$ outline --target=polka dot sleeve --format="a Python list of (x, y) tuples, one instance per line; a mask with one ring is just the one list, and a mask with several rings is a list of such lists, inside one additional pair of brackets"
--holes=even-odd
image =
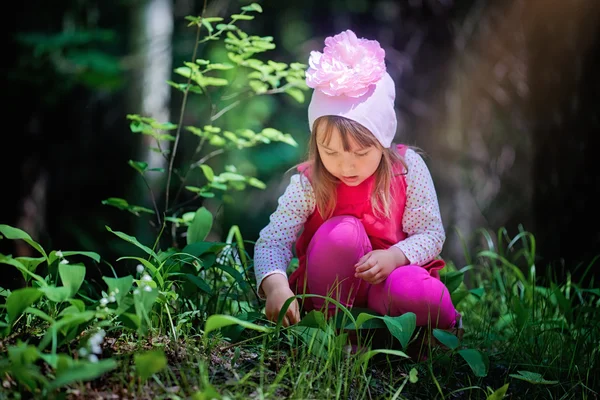
[(408, 238), (394, 245), (401, 249), (412, 264), (423, 265), (432, 260), (440, 254), (446, 237), (441, 218), (437, 196), (431, 175), (422, 157), (413, 150), (406, 150), (405, 158), (408, 168), (408, 173), (406, 177), (407, 188), (406, 195), (406, 207), (402, 222), (404, 231), (408, 234)]
[(275, 212), (271, 215), (269, 224), (261, 230), (255, 245), (254, 260), (254, 268), (259, 296), (264, 299), (264, 293), (261, 287), (262, 281), (268, 276), (276, 273), (286, 275), (286, 269), (292, 257), (292, 246), (295, 242), (298, 234), (307, 219), (313, 212), (316, 204), (312, 187), (308, 179), (303, 174), (296, 174), (291, 177), (290, 182), (284, 193), (278, 200), (278, 206)]

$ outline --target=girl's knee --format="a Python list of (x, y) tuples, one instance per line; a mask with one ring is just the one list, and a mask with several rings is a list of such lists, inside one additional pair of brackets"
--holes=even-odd
[(447, 326), (455, 316), (455, 311), (447, 288), (440, 280), (433, 277), (422, 267), (410, 265), (395, 270), (388, 278), (379, 288), (370, 288), (373, 293), (369, 293), (369, 304), (389, 315), (395, 316), (410, 312), (416, 313), (418, 326), (431, 324), (435, 326)]
[(326, 248), (329, 252), (334, 253), (339, 252), (344, 253), (353, 249), (358, 249), (362, 250), (366, 247), (370, 247), (370, 243), (364, 227), (360, 220), (354, 217), (345, 215), (331, 218), (324, 222), (319, 228), (314, 235), (309, 246), (309, 252), (316, 246), (322, 248)]

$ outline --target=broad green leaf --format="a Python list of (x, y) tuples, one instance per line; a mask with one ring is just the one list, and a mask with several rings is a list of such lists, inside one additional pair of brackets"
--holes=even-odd
[(482, 353), (474, 349), (464, 349), (457, 352), (468, 364), (476, 376), (481, 377), (487, 376), (489, 364), (488, 358)]
[(36, 288), (28, 287), (15, 290), (10, 294), (6, 300), (6, 306), (9, 324), (14, 323), (17, 319), (27, 308), (38, 300), (42, 296), (42, 292)]
[[(39, 265), (47, 260), (45, 257), (16, 257), (14, 259), (21, 263), (28, 270), (34, 274), (36, 270)], [(53, 261), (52, 257), (52, 253), (48, 257), (48, 264), (51, 264)], [(27, 280), (27, 274), (24, 274), (24, 276)]]
[(47, 286), (40, 289), (45, 295), (48, 299), (54, 302), (59, 303), (67, 300), (71, 297), (70, 294), (70, 288), (63, 286), (56, 287), (54, 286)]
[(167, 360), (165, 355), (162, 350), (151, 350), (144, 353), (134, 355), (134, 362), (137, 374), (143, 382), (153, 375), (161, 371), (167, 364)]
[(34, 241), (29, 234), (22, 230), (5, 224), (0, 224), (0, 234), (8, 239), (15, 240), (23, 240), (34, 248), (39, 252), (46, 258), (48, 257), (41, 245)]
[(227, 315), (210, 315), (205, 324), (204, 332), (206, 336), (212, 331), (217, 330), (226, 326), (237, 324), (246, 328), (251, 329), (262, 332), (269, 332), (273, 329), (263, 326), (252, 323)]
[(114, 293), (115, 298), (118, 305), (120, 306), (124, 297), (128, 294), (132, 287), (133, 281), (133, 277), (130, 275), (118, 278), (106, 277), (101, 278), (106, 282), (108, 289), (108, 293)]
[(383, 319), (387, 326), (391, 334), (399, 340), (403, 348), (406, 348), (416, 328), (416, 316), (413, 312), (409, 312), (396, 317), (384, 316)]
[(454, 335), (446, 331), (439, 329), (434, 329), (433, 332), (434, 337), (441, 343), (450, 349), (455, 349), (459, 346), (459, 342), (458, 338)]
[(151, 317), (150, 315), (159, 293), (158, 289), (153, 289), (149, 291), (140, 288), (135, 290), (133, 295), (136, 314), (140, 321), (140, 327), (138, 332), (141, 334), (145, 334), (147, 330), (151, 327)]
[(60, 277), (62, 282), (63, 286), (67, 287), (69, 291), (68, 297), (73, 297), (79, 290), (85, 278), (86, 270), (85, 266), (81, 264), (59, 264), (58, 268)]
[(445, 285), (451, 295), (457, 289), (458, 289), (463, 281), (464, 277), (464, 273), (460, 271), (451, 271), (446, 273), (440, 274), (440, 279)]
[(518, 374), (511, 374), (508, 376), (518, 379), (526, 381), (532, 384), (558, 384), (560, 381), (551, 380), (547, 380), (543, 378), (541, 374), (533, 372), (527, 371), (518, 371)]
[(47, 285), (46, 281), (40, 276), (32, 272), (24, 265), (16, 259), (14, 259), (10, 256), (7, 256), (0, 254), (0, 263), (8, 264), (13, 266), (20, 270), (23, 273), (24, 277), (29, 276), (33, 277), (42, 287)]
[(158, 259), (158, 257), (155, 252), (146, 246), (142, 244), (134, 237), (118, 231), (113, 231), (110, 227), (106, 226), (106, 229), (112, 233), (113, 233), (122, 239), (136, 246), (148, 254), (152, 256), (156, 259)]
[(504, 398), (508, 389), (509, 385), (508, 383), (498, 389), (488, 396), (487, 396), (486, 400), (500, 400)]
[(62, 371), (57, 376), (55, 380), (51, 382), (48, 388), (51, 391), (75, 382), (80, 382), (91, 381), (116, 368), (118, 364), (114, 359), (104, 359), (97, 362), (86, 362), (82, 361), (74, 362), (72, 366)]
[(323, 312), (315, 310), (311, 310), (298, 324), (298, 326), (304, 326), (316, 328), (325, 328), (327, 324)]
[[(191, 274), (181, 274), (184, 276), (191, 282), (204, 292), (210, 295), (213, 292), (212, 289), (208, 283), (199, 277)], [(178, 274), (172, 274), (175, 275), (180, 275)]]
[(141, 325), (141, 321), (139, 317), (135, 314), (125, 312), (119, 315), (118, 320), (122, 322), (124, 326), (132, 330), (136, 331), (140, 329)]
[(211, 213), (204, 207), (200, 207), (196, 212), (194, 219), (189, 227), (188, 227), (186, 240), (188, 245), (192, 243), (204, 241), (208, 235), (212, 227), (213, 221), (213, 217)]

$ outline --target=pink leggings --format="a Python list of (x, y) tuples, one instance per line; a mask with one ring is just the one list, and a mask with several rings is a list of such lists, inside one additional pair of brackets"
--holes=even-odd
[[(354, 276), (354, 266), (361, 257), (372, 250), (371, 243), (361, 222), (356, 218), (349, 216), (338, 216), (328, 220), (320, 226), (308, 246), (306, 260), (306, 284), (308, 293), (331, 297), (348, 307), (366, 307), (383, 315), (398, 316), (408, 312), (416, 313), (416, 326), (430, 326), (444, 329), (454, 327), (459, 315), (452, 303), (449, 292), (443, 283), (419, 265), (408, 265), (395, 269), (383, 283), (372, 285)], [(313, 309), (323, 309), (326, 300), (319, 298), (311, 298)], [(329, 303), (330, 312), (334, 311), (336, 306)]]

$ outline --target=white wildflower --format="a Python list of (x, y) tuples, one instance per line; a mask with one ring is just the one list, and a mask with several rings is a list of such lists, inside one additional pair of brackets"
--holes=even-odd
[(142, 264), (138, 264), (136, 267), (136, 269), (138, 273), (142, 273), (144, 270), (144, 266)]
[(152, 290), (153, 289), (149, 286), (145, 286), (144, 289), (146, 292), (151, 292)]
[(64, 264), (69, 264), (69, 261), (67, 259), (62, 259), (60, 262), (60, 264), (66, 265)]
[(102, 349), (100, 345), (97, 344), (93, 344), (91, 347), (91, 351), (92, 353), (100, 355), (102, 353)]
[(93, 363), (94, 363), (98, 362), (98, 358), (95, 354), (91, 354), (88, 356), (88, 360)]
[(152, 277), (150, 275), (146, 274), (145, 273), (142, 277), (142, 281), (148, 282), (152, 281)]
[(120, 292), (118, 288), (115, 288), (114, 293), (117, 294)]
[(114, 295), (108, 297), (108, 302), (112, 303), (117, 301), (116, 300), (116, 299)]
[(88, 355), (88, 350), (84, 347), (83, 347), (79, 349), (78, 352), (81, 357), (84, 357)]
[(108, 299), (106, 298), (102, 298), (101, 300), (100, 298), (100, 303), (102, 306), (106, 306), (108, 302)]
[(60, 251), (56, 251), (55, 255), (59, 258), (63, 258), (63, 254), (62, 251), (58, 250)]

